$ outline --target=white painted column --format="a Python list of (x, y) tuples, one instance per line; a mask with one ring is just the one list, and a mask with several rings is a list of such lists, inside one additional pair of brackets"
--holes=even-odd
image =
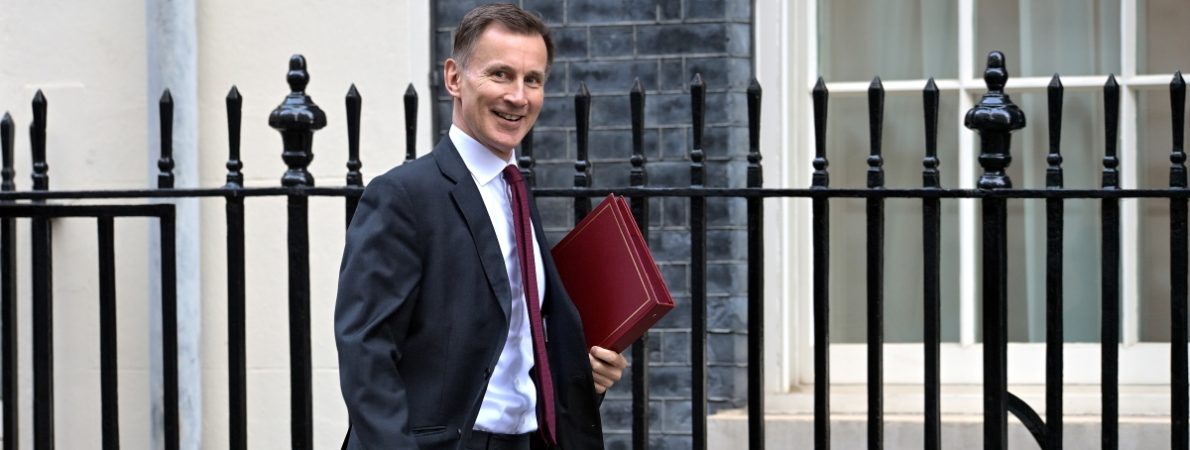
[[(148, 169), (151, 188), (156, 186), (157, 163), (160, 153), (159, 100), (164, 90), (168, 88), (174, 100), (172, 145), (176, 188), (199, 187), (198, 152), (198, 53), (195, 0), (145, 0), (148, 121)], [(201, 310), (200, 306), (201, 290), (200, 218), (197, 198), (176, 201), (176, 244), (178, 340), (179, 412), (181, 449), (201, 449), (202, 423), (202, 384), (200, 366)], [(150, 366), (151, 378), (152, 444), (154, 448), (164, 448), (162, 359), (159, 246), (151, 245), (149, 273), (151, 348)], [(149, 242), (155, 242), (159, 237), (156, 226), (150, 226), (153, 235)]]

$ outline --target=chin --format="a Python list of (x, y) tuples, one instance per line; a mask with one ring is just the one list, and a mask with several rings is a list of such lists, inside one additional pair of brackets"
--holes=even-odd
[(523, 134), (518, 137), (516, 136), (511, 136), (504, 138), (500, 139), (495, 142), (499, 147), (505, 151), (511, 151), (520, 144), (523, 139), (524, 135)]

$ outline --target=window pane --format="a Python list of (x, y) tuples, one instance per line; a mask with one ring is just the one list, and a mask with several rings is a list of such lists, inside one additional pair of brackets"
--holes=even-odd
[[(1046, 329), (1046, 205), (1044, 200), (1010, 200), (1008, 204), (1009, 342), (1044, 342)], [(1100, 280), (1100, 202), (1096, 200), (1066, 200), (1065, 205), (1063, 251), (1064, 334), (1067, 342), (1099, 342)], [(1061, 150), (1065, 188), (1096, 188), (1100, 186), (1103, 149), (1103, 110), (1101, 94), (1097, 91), (1069, 92), (1065, 93)], [(1013, 101), (1026, 113), (1027, 127), (1014, 134), (1011, 151), (1013, 160), (1007, 171), (1015, 188), (1041, 188), (1045, 186), (1048, 148), (1048, 107), (1045, 93), (1012, 94)]]
[(878, 75), (887, 80), (898, 79), (957, 78), (957, 3), (950, 0), (819, 0), (818, 5), (819, 63), (820, 72), (827, 81), (866, 81)]
[[(1140, 258), (1140, 340), (1148, 342), (1170, 342), (1171, 313), (1169, 308), (1171, 295), (1170, 266), (1171, 247), (1170, 232), (1170, 201), (1163, 199), (1146, 199), (1139, 202), (1140, 218), (1140, 253), (1146, 257)], [(1172, 146), (1170, 103), (1167, 89), (1137, 92), (1138, 130), (1139, 188), (1163, 188), (1169, 186), (1170, 155)]]
[(987, 52), (998, 50), (1004, 52), (1007, 58), (1008, 68), (1014, 76), (1049, 76), (1055, 73), (1066, 75), (1083, 75), (1120, 73), (1119, 0), (1053, 0), (1041, 1), (1019, 0), (976, 0), (976, 46), (974, 66), (978, 76), (985, 65)]
[[(884, 309), (886, 342), (920, 342), (923, 326), (923, 258), (921, 200), (888, 199), (885, 205)], [(866, 343), (866, 201), (862, 199), (835, 199), (830, 204), (831, 259), (830, 300), (832, 343)], [(922, 160), (925, 150), (921, 93), (890, 94), (886, 98), (883, 147), (885, 186), (901, 188), (920, 187), (922, 183)], [(866, 187), (867, 159), (869, 153), (868, 112), (866, 95), (831, 99), (827, 134), (829, 168), (832, 187)], [(959, 337), (959, 259), (958, 202), (942, 200), (942, 339), (948, 342), (957, 342)], [(939, 153), (943, 187), (957, 187), (957, 137), (957, 94), (943, 92), (940, 106)]]
[(1177, 70), (1190, 71), (1190, 54), (1185, 47), (1190, 38), (1190, 3), (1185, 0), (1137, 0), (1138, 14), (1138, 74), (1171, 74)]

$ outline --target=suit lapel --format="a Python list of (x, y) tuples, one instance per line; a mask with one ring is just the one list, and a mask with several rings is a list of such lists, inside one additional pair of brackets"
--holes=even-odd
[(445, 136), (433, 151), (433, 156), (443, 174), (455, 183), (451, 196), (465, 220), (487, 279), (503, 313), (506, 323), (510, 319), (511, 297), (510, 285), (500, 248), (483, 200), (471, 175), (449, 138)]

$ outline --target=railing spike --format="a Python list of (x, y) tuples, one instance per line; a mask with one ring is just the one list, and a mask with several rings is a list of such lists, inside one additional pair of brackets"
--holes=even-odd
[(1177, 71), (1170, 84), (1171, 124), (1172, 149), (1170, 158), (1177, 170), (1178, 174), (1171, 173), (1171, 186), (1186, 187), (1187, 183), (1185, 164), (1186, 158), (1184, 142), (1185, 136), (1185, 116), (1186, 84), (1181, 71)]
[(534, 135), (534, 128), (530, 128), (521, 142), (519, 155), (517, 158), (517, 163), (523, 178), (528, 187), (536, 187), (534, 172), (535, 160), (533, 155)]
[(630, 91), (630, 108), (633, 150), (630, 160), (631, 165), (630, 182), (631, 186), (643, 186), (647, 184), (647, 173), (645, 169), (647, 158), (644, 152), (644, 130), (645, 120), (644, 111), (646, 94), (640, 79), (636, 78)]
[(359, 157), (360, 123), (362, 103), (362, 98), (355, 84), (351, 83), (345, 98), (349, 156), (346, 166), (348, 170), (345, 183), (349, 186), (363, 186), (363, 177), (360, 171), (362, 164)]
[(1110, 74), (1103, 88), (1105, 111), (1105, 153), (1103, 159), (1103, 166), (1102, 183), (1104, 188), (1119, 188), (1119, 180), (1118, 136), (1119, 116), (1119, 85), (1114, 74)]
[[(591, 164), (589, 160), (589, 129), (591, 94), (585, 82), (580, 82), (580, 86), (574, 97), (575, 107), (577, 150), (575, 166), (574, 186), (578, 188), (591, 187), (592, 181)], [(591, 211), (591, 197), (576, 197), (574, 203), (575, 212), (574, 216), (576, 223)]]
[(159, 101), (160, 143), (160, 156), (157, 164), (159, 169), (158, 180), (158, 189), (174, 188), (174, 176), (173, 171), (175, 164), (172, 154), (172, 135), (174, 102), (168, 87), (163, 93)]
[(749, 143), (747, 182), (747, 187), (761, 188), (763, 184), (763, 169), (761, 164), (762, 156), (759, 149), (760, 143), (761, 111), (762, 88), (757, 79), (753, 76), (747, 89), (748, 115)]
[(876, 76), (871, 83), (868, 91), (869, 109), (870, 153), (867, 163), (869, 167), (867, 183), (869, 188), (880, 188), (884, 186), (884, 179), (882, 149), (882, 141), (884, 105), (885, 92), (880, 78)]
[(403, 97), (405, 120), (405, 132), (406, 153), (405, 160), (407, 162), (416, 159), (416, 141), (417, 125), (418, 95), (412, 83), (409, 83)]
[(813, 161), (814, 172), (812, 178), (812, 187), (819, 188), (826, 188), (829, 184), (829, 174), (828, 169), (829, 163), (826, 157), (826, 133), (829, 92), (823, 79), (820, 75), (812, 91), (813, 107), (814, 111), (815, 151), (815, 157)]
[(9, 112), (5, 112), (4, 116), (0, 121), (0, 155), (2, 155), (2, 169), (0, 169), (0, 178), (2, 178), (2, 182), (0, 182), (0, 190), (5, 191), (11, 191), (15, 190), (14, 149), (13, 150), (14, 126), (14, 122)]
[[(705, 84), (700, 73), (696, 73), (693, 77), (690, 86), (692, 121), (693, 143), (693, 149), (691, 153), (692, 162), (699, 165), (700, 170), (703, 157), (703, 139), (705, 124)], [(702, 185), (701, 177), (695, 184)]]
[(940, 187), (939, 161), (937, 155), (938, 119), (938, 114), (940, 103), (940, 92), (933, 77), (930, 77), (923, 89), (923, 103), (925, 131), (926, 154), (923, 160), (923, 186), (929, 188), (936, 188)]
[(575, 104), (577, 148), (575, 170), (575, 187), (590, 187), (589, 136), (589, 125), (591, 94), (585, 82), (580, 82), (580, 86), (574, 97)]
[(705, 124), (705, 84), (700, 73), (695, 73), (690, 85), (693, 145), (690, 153), (691, 167), (691, 186), (703, 186), (705, 182), (705, 167), (704, 163), (705, 155), (703, 147), (703, 140)]
[(32, 101), (33, 122), (30, 126), (30, 142), (32, 150), (32, 172), (31, 176), (34, 190), (49, 190), (48, 165), (46, 151), (46, 139), (48, 102), (42, 90), (38, 89)]
[(1064, 86), (1061, 81), (1059, 74), (1055, 73), (1052, 78), (1047, 88), (1047, 93), (1049, 109), (1049, 152), (1047, 156), (1047, 187), (1054, 188), (1062, 188), (1064, 183), (1062, 165), (1063, 159), (1060, 153), (1060, 148), (1062, 124), (1062, 112), (1064, 97)]
[(226, 164), (228, 170), (225, 186), (229, 188), (239, 188), (243, 186), (243, 175), (241, 171), (243, 165), (240, 152), (242, 109), (242, 96), (234, 84), (227, 94), (225, 101), (227, 116), (229, 152), (229, 158)]

